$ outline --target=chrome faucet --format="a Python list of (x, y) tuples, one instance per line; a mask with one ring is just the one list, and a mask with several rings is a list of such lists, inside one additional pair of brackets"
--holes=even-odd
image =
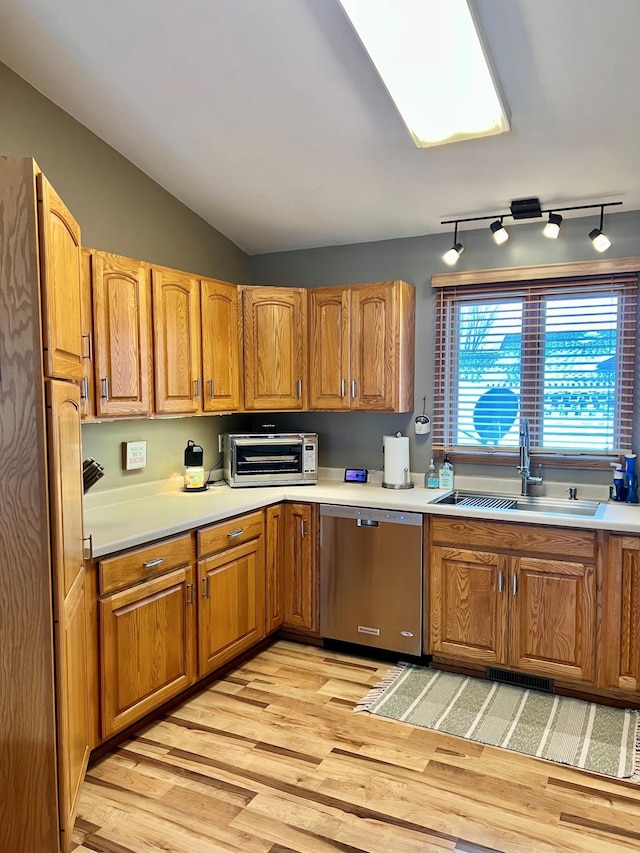
[(522, 484), (521, 491), (521, 496), (529, 496), (529, 485), (538, 485), (542, 484), (543, 480), (542, 476), (532, 476), (530, 472), (531, 461), (530, 460), (530, 443), (529, 422), (528, 418), (523, 417), (520, 421), (519, 438), (519, 463), (517, 469), (521, 477)]

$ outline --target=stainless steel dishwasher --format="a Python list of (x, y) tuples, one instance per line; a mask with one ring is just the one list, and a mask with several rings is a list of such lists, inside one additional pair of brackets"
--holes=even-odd
[(321, 505), (320, 584), (321, 632), (323, 637), (414, 655), (421, 655), (423, 586), (422, 579), (422, 515), (418, 513), (344, 506)]

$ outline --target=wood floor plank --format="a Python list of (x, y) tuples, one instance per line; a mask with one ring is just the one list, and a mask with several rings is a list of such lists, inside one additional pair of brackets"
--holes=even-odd
[(640, 850), (640, 787), (417, 727), (353, 711), (355, 704), (390, 669), (390, 663), (280, 640), (157, 721), (90, 768), (82, 793), (73, 839), (76, 853), (313, 853), (621, 853)]

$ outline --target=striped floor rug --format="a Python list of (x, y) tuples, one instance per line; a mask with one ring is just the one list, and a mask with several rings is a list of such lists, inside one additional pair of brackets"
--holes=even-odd
[(640, 782), (640, 715), (637, 711), (619, 709), (476, 678), (472, 678), (408, 664), (401, 664), (390, 671), (385, 677), (358, 705), (355, 710), (363, 711), (565, 764), (613, 777)]

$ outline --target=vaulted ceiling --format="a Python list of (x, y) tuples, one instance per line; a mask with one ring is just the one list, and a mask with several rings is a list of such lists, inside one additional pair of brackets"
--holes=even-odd
[(513, 119), (509, 134), (420, 150), (416, 148), (336, 0), (40, 0), (4, 0), (0, 20), (0, 60), (250, 254), (442, 232), (440, 220), (507, 210), (511, 199), (537, 195), (545, 207), (622, 200), (622, 210), (640, 209), (640, 0), (476, 0), (475, 4)]

